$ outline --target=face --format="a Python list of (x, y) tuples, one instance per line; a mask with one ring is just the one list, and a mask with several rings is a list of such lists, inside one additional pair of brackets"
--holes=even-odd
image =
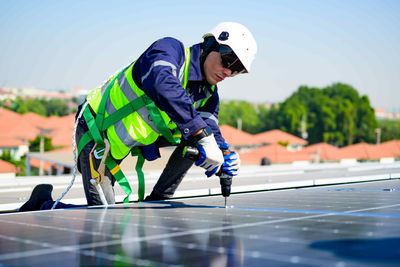
[(208, 54), (204, 63), (204, 71), (206, 79), (207, 80), (209, 84), (214, 85), (223, 80), (227, 77), (231, 76), (232, 72), (230, 69), (226, 68), (223, 67), (221, 58), (220, 53), (213, 51)]

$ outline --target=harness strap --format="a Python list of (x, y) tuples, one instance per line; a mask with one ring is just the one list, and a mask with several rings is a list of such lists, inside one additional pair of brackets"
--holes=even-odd
[(136, 111), (145, 106), (148, 110), (151, 118), (154, 124), (158, 130), (161, 134), (163, 136), (172, 144), (178, 144), (177, 140), (174, 138), (173, 134), (164, 121), (160, 112), (153, 101), (146, 95), (143, 95), (133, 100), (106, 118), (102, 124), (102, 131), (103, 131), (112, 125), (118, 122), (122, 119)]
[[(83, 148), (93, 139), (98, 146), (104, 146), (104, 142), (101, 134), (96, 125), (95, 120), (88, 106), (84, 109), (84, 117), (89, 129), (89, 131), (84, 134), (81, 138), (78, 145), (78, 153), (80, 154)], [(129, 203), (129, 197), (132, 191), (132, 190), (127, 179), (116, 162), (112, 157), (108, 156), (105, 163), (107, 167), (113, 175), (121, 187), (127, 195), (124, 199), (124, 203)]]
[(123, 75), (125, 71), (129, 66), (121, 70), (118, 74), (114, 76), (110, 83), (108, 85), (102, 96), (96, 115), (96, 124), (98, 128), (99, 129), (103, 131), (104, 130), (103, 125), (105, 116), (107, 99), (109, 98), (110, 91), (111, 89), (114, 85), (115, 81), (121, 74)]
[(145, 161), (145, 159), (143, 155), (139, 149), (137, 148), (131, 151), (132, 155), (133, 156), (137, 156), (137, 160), (135, 168), (138, 178), (138, 200), (141, 201), (144, 199), (145, 187), (145, 179), (144, 174), (142, 169)]
[[(155, 104), (147, 95), (143, 95), (133, 100), (114, 113), (105, 118), (106, 106), (107, 100), (109, 97), (110, 91), (116, 80), (122, 73), (122, 76), (129, 66), (119, 72), (112, 80), (107, 87), (102, 96), (98, 110), (96, 114), (96, 118), (95, 120), (89, 108), (87, 107), (84, 112), (84, 117), (89, 129), (81, 138), (78, 145), (78, 154), (93, 139), (97, 145), (104, 147), (104, 140), (102, 132), (125, 117), (145, 106), (146, 106), (153, 122), (160, 133), (172, 144), (176, 144), (180, 141), (175, 139), (173, 134), (164, 121), (159, 109), (157, 108)], [(124, 204), (129, 202), (129, 196), (132, 191), (128, 181), (118, 165), (112, 157), (106, 157), (105, 164), (117, 181), (127, 195), (124, 200)], [(138, 195), (139, 201), (143, 201), (145, 189), (144, 176), (142, 168), (145, 160), (139, 149), (132, 150), (132, 155), (137, 156), (137, 162), (135, 167), (138, 178)], [(190, 48), (185, 48), (185, 62), (184, 77), (182, 86), (186, 89), (191, 57)]]
[(125, 203), (129, 203), (129, 197), (132, 191), (129, 183), (127, 179), (122, 171), (120, 167), (112, 157), (107, 157), (105, 163), (110, 172), (115, 178), (119, 184), (126, 194), (126, 196), (123, 201)]
[(79, 156), (82, 150), (87, 144), (93, 140), (93, 138), (91, 134), (90, 135), (90, 131), (87, 131), (81, 138), (79, 141), (78, 148), (78, 154)]
[(96, 144), (103, 146), (104, 146), (103, 137), (103, 136), (100, 132), (96, 124), (96, 122), (90, 110), (89, 105), (87, 105), (83, 113), (83, 115), (89, 130), (92, 137)]
[(102, 131), (106, 130), (107, 128), (121, 120), (128, 115), (138, 110), (153, 101), (150, 98), (145, 95), (142, 96), (137, 98), (133, 100), (121, 108), (117, 111), (113, 113), (106, 118), (104, 120), (102, 127)]
[(153, 121), (153, 122), (164, 138), (165, 137), (171, 144), (175, 144), (180, 143), (175, 140), (171, 131), (168, 127), (164, 121), (160, 112), (153, 101), (146, 106)]

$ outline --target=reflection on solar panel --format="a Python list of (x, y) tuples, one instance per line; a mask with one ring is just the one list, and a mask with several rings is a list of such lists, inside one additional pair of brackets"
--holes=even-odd
[(379, 182), (253, 193), (231, 195), (228, 201), (231, 208), (223, 209), (223, 198), (219, 196), (188, 199), (182, 199), (178, 201), (117, 205), (107, 208), (94, 208), (7, 214), (0, 216), (0, 265), (11, 266), (39, 266), (60, 265), (64, 266), (111, 265), (162, 266), (180, 265), (185, 266), (284, 266), (292, 264), (311, 266), (400, 266), (400, 180)]

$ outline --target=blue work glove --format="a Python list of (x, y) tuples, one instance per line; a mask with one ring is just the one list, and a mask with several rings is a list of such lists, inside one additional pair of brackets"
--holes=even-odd
[(224, 162), (224, 158), (222, 152), (218, 146), (215, 139), (213, 134), (204, 137), (197, 141), (196, 145), (200, 153), (200, 158), (195, 163), (196, 166), (199, 166), (206, 169), (205, 175), (206, 174), (208, 178), (218, 172)]
[[(236, 176), (240, 167), (240, 159), (239, 154), (234, 151), (228, 151), (224, 153), (224, 162), (222, 165), (222, 173), (228, 174), (230, 176)], [(226, 153), (229, 152), (229, 154)]]
[(230, 150), (230, 145), (226, 142), (224, 142), (219, 145), (219, 147), (222, 151), (224, 156), (224, 163), (223, 163), (221, 168), (223, 173), (224, 173), (230, 176), (235, 176), (238, 174), (238, 170), (240, 167), (240, 159), (239, 154), (232, 150)]

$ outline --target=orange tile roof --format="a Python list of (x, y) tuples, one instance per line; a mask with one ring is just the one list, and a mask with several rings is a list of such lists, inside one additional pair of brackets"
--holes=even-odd
[(260, 164), (263, 157), (267, 157), (271, 163), (290, 163), (296, 161), (306, 161), (311, 160), (310, 155), (301, 151), (289, 151), (284, 147), (280, 145), (276, 144), (264, 146), (253, 151), (240, 154), (241, 161), (245, 163), (252, 164)]
[(16, 140), (12, 143), (21, 142), (21, 139), (26, 140), (30, 140), (34, 138), (37, 134), (38, 130), (25, 120), (23, 116), (15, 112), (0, 108), (0, 139), (7, 139), (9, 140), (14, 139)]
[(337, 160), (347, 158), (354, 158), (360, 160), (376, 160), (389, 157), (393, 158), (400, 157), (400, 140), (394, 140), (377, 145), (364, 143), (360, 143), (341, 148), (337, 152), (332, 158)]
[(355, 144), (344, 147), (339, 149), (332, 157), (333, 160), (337, 160), (350, 158), (359, 159), (367, 159), (369, 158), (368, 153), (368, 149), (370, 145), (364, 142), (356, 144)]
[(59, 146), (64, 147), (68, 146), (69, 148), (72, 144), (72, 133), (73, 129), (71, 126), (71, 129), (57, 129), (51, 132), (49, 136), (50, 136), (52, 140), (52, 144), (55, 146)]
[(336, 154), (339, 150), (340, 149), (332, 145), (325, 143), (318, 143), (306, 147), (302, 149), (302, 151), (311, 155), (317, 155), (318, 152), (320, 160), (332, 160)]
[(20, 118), (21, 116), (21, 115), (17, 113), (7, 109), (0, 107), (0, 119), (3, 120), (1, 119), (6, 119), (15, 120)]
[(0, 136), (0, 147), (3, 148), (12, 148), (27, 144), (26, 143), (23, 139), (20, 139), (13, 137)]
[(23, 120), (28, 123), (35, 127), (40, 127), (47, 122), (47, 118), (32, 112), (28, 112), (30, 113), (23, 114), (21, 115)]
[(387, 141), (382, 143), (377, 146), (379, 146), (381, 151), (385, 151), (385, 153), (390, 153), (394, 156), (392, 157), (400, 157), (400, 140), (390, 140), (392, 141)]
[(12, 111), (0, 108), (0, 147), (8, 146), (18, 146), (24, 144), (24, 141), (33, 140), (40, 134), (40, 129), (47, 129), (51, 131), (46, 135), (52, 138), (53, 145), (58, 146), (71, 146), (72, 142), (72, 135), (74, 119), (75, 115), (73, 114), (61, 117), (53, 116), (48, 118), (32, 113), (28, 113), (21, 115)]
[[(30, 162), (31, 166), (39, 169), (40, 167), (40, 160), (36, 158), (30, 158)], [(43, 170), (48, 171), (50, 171), (52, 166), (54, 165), (55, 167), (55, 164), (47, 162), (48, 161), (43, 161)]]
[(39, 135), (40, 131), (35, 127), (26, 122), (21, 120), (22, 121), (18, 123), (10, 126), (8, 132), (4, 134), (0, 134), (0, 136), (5, 136), (12, 137), (25, 140), (31, 140), (35, 139), (36, 136)]
[(230, 145), (235, 146), (256, 145), (257, 143), (254, 139), (253, 135), (243, 131), (237, 129), (228, 125), (221, 125), (220, 128), (222, 135), (224, 138)]
[(307, 141), (294, 135), (284, 132), (278, 129), (276, 129), (254, 135), (255, 140), (256, 140), (261, 143), (268, 144), (275, 144), (288, 142), (290, 144), (295, 144), (306, 145)]
[(1, 160), (0, 161), (0, 173), (16, 173), (17, 171), (17, 167), (12, 164), (8, 162)]

